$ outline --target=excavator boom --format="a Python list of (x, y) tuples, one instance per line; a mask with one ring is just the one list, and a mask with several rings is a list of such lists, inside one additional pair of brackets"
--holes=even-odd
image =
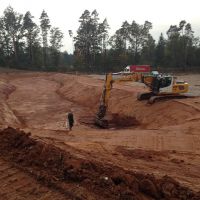
[(122, 76), (118, 77), (116, 73), (115, 75), (111, 73), (107, 74), (106, 75), (106, 76), (102, 92), (100, 102), (98, 111), (96, 115), (95, 124), (101, 127), (106, 128), (107, 128), (108, 125), (107, 120), (104, 119), (105, 116), (107, 111), (108, 103), (110, 96), (111, 91), (113, 83), (127, 82), (134, 81), (139, 81), (141, 78), (142, 77), (138, 74), (132, 74), (124, 76)]

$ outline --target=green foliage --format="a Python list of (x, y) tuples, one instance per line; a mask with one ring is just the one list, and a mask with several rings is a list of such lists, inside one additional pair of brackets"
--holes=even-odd
[(48, 33), (50, 29), (51, 25), (50, 26), (50, 21), (46, 12), (43, 10), (41, 15), (40, 18), (40, 24), (42, 36), (43, 52), (43, 66), (45, 67), (47, 65), (48, 55), (48, 49), (47, 51), (48, 43)]
[(28, 10), (25, 15), (23, 19), (23, 25), (22, 27), (24, 32), (24, 36), (26, 39), (26, 44), (25, 53), (27, 56), (27, 63), (30, 64), (31, 67), (35, 65), (36, 65), (35, 54), (34, 56), (35, 51), (34, 51), (39, 45), (40, 40), (39, 37), (39, 27), (33, 22), (33, 18), (34, 18)]
[(170, 66), (172, 66), (180, 68), (185, 70), (190, 66), (192, 65), (192, 62), (189, 62), (191, 54), (189, 57), (190, 52), (195, 49), (194, 42), (194, 38), (192, 28), (190, 23), (188, 23), (184, 20), (182, 20), (179, 24), (179, 26), (176, 25), (170, 26), (169, 30), (167, 31), (168, 41), (167, 39), (166, 50), (167, 64)]
[(58, 67), (60, 58), (60, 48), (64, 45), (62, 45), (63, 33), (58, 29), (60, 28), (55, 27), (50, 30), (50, 45), (51, 43), (50, 50), (50, 55), (52, 62), (51, 62), (54, 66)]
[(158, 41), (157, 45), (155, 49), (155, 63), (159, 66), (164, 66), (165, 62), (166, 62), (165, 60), (165, 56), (166, 40), (164, 38), (162, 32), (161, 34)]
[(7, 51), (6, 54), (12, 57), (11, 61), (12, 60), (15, 65), (18, 65), (19, 59), (20, 44), (22, 47), (23, 43), (22, 40), (23, 34), (22, 23), (23, 15), (18, 13), (14, 11), (12, 7), (9, 6), (9, 8), (8, 6), (4, 12), (4, 15), (1, 21), (2, 24), (0, 25), (3, 27), (3, 31), (4, 39)]
[(34, 16), (28, 11), (23, 15), (15, 11), (10, 5), (5, 10), (2, 16), (0, 16), (0, 66), (9, 67), (13, 67), (21, 69), (58, 71), (69, 71), (96, 72), (100, 73), (121, 71), (126, 65), (135, 64), (147, 64), (155, 66), (159, 66), (159, 68), (176, 68), (180, 70), (189, 70), (192, 68), (200, 69), (200, 41), (199, 37), (194, 37), (194, 33), (191, 24), (184, 20), (180, 21), (178, 25), (171, 25), (166, 32), (166, 39), (161, 32), (160, 39), (156, 42), (150, 33), (152, 27), (152, 23), (147, 21), (140, 25), (133, 19), (131, 23), (124, 21), (119, 29), (113, 35), (109, 35), (109, 25), (107, 19), (100, 21), (98, 12), (95, 10), (91, 12), (87, 10), (83, 12), (79, 20), (80, 25), (76, 33), (73, 33), (72, 30), (68, 30), (69, 36), (74, 42), (74, 52), (72, 56), (66, 52), (61, 52), (64, 33), (57, 27), (51, 28), (50, 20), (47, 13), (43, 10), (40, 17), (40, 23), (38, 26), (35, 22)]
[(77, 66), (81, 64), (83, 65), (86, 71), (95, 71), (94, 67), (99, 64), (97, 64), (97, 60), (99, 60), (99, 54), (102, 54), (104, 57), (106, 53), (106, 49), (108, 42), (107, 43), (108, 37), (108, 32), (109, 26), (106, 19), (101, 23), (99, 23), (99, 20), (97, 11), (95, 10), (91, 13), (87, 10), (86, 9), (79, 19), (80, 25), (77, 32), (77, 36), (75, 37), (74, 38), (75, 44), (75, 48), (76, 66)]

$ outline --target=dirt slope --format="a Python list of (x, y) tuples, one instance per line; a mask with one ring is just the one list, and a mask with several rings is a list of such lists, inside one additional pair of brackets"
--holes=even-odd
[(36, 180), (32, 177), (28, 175), (23, 170), (16, 168), (18, 167), (13, 166), (13, 163), (10, 163), (1, 158), (0, 159), (0, 182), (1, 180), (0, 199), (3, 200), (17, 200), (15, 199), (24, 200), (30, 199), (33, 200), (47, 200), (45, 199), (54, 200), (64, 200), (68, 199), (62, 194), (41, 184)]
[[(95, 77), (69, 75), (56, 73), (12, 73), (8, 74), (1, 74), (0, 79), (5, 83), (1, 85), (2, 104), (0, 104), (0, 124), (4, 127), (8, 125), (21, 128), (32, 133), (33, 137), (40, 141), (53, 145), (78, 158), (85, 159), (93, 163), (99, 162), (103, 165), (111, 165), (134, 172), (147, 173), (152, 173), (160, 178), (166, 175), (170, 176), (184, 185), (196, 191), (200, 190), (200, 126), (200, 98), (192, 98), (190, 99), (163, 101), (149, 106), (146, 102), (140, 102), (136, 101), (136, 95), (138, 91), (146, 90), (142, 85), (134, 84), (114, 85), (109, 104), (108, 116), (114, 120), (117, 114), (119, 118), (123, 119), (124, 127), (115, 126), (108, 130), (102, 130), (94, 126), (93, 122), (95, 113), (96, 113), (103, 84), (102, 80)], [(64, 125), (65, 121), (65, 113), (70, 109), (74, 112), (76, 124), (72, 132), (68, 133), (65, 129)], [(134, 123), (127, 127), (126, 119), (133, 119)], [(3, 104), (7, 106), (4, 110)], [(8, 95), (4, 95), (6, 90)]]
[[(8, 128), (0, 132), (0, 144), (1, 156), (10, 162), (16, 164), (16, 167), (22, 168), (34, 177), (40, 182), (50, 187), (53, 187), (55, 190), (69, 198), (78, 199), (131, 199), (146, 200), (154, 198), (157, 199), (161, 199), (181, 198), (194, 200), (200, 197), (198, 193), (195, 193), (189, 189), (181, 186), (174, 180), (166, 176), (160, 179), (156, 179), (153, 175), (147, 175), (131, 172), (118, 167), (106, 164), (103, 165), (97, 162), (92, 162), (73, 156), (69, 152), (65, 152), (60, 149), (50, 145), (31, 139), (29, 134), (10, 128)], [(29, 191), (27, 180), (25, 179), (24, 189)]]
[(15, 89), (16, 88), (12, 85), (8, 83), (6, 79), (1, 78), (0, 81), (0, 109), (1, 113), (0, 118), (0, 128), (2, 128), (6, 126), (7, 125), (15, 126), (19, 125), (19, 121), (15, 115), (13, 111), (9, 106), (6, 101), (9, 96)]

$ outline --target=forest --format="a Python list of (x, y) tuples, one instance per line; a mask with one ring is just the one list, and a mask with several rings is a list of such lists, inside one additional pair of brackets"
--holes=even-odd
[[(7, 68), (49, 71), (77, 71), (89, 73), (102, 73), (110, 71), (117, 71), (121, 70), (126, 66), (132, 64), (147, 64), (152, 66), (156, 69), (173, 69), (179, 71), (192, 71), (190, 70), (200, 71), (200, 38), (194, 36), (194, 32), (190, 23), (182, 20), (176, 25), (171, 25), (165, 33), (161, 33), (157, 42), (150, 33), (153, 27), (151, 22), (145, 20), (144, 24), (139, 24), (133, 20), (132, 22), (124, 21), (114, 35), (109, 35), (110, 26), (107, 19), (100, 21), (97, 10), (90, 11), (86, 10), (82, 13), (79, 19), (79, 28), (74, 34), (72, 30), (67, 31), (73, 43), (73, 53), (69, 54), (67, 50), (62, 51), (64, 38), (64, 34), (59, 27), (53, 27), (46, 11), (42, 10), (38, 25), (34, 17), (29, 10), (24, 14), (19, 13), (10, 6), (4, 10), (2, 17), (0, 15), (0, 66)], [(164, 36), (166, 33), (166, 39)]]

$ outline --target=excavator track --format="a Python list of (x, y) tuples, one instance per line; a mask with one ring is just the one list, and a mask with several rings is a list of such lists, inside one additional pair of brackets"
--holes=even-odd
[(155, 103), (155, 102), (164, 100), (177, 99), (194, 98), (192, 96), (180, 95), (181, 94), (175, 95), (171, 94), (173, 95), (165, 95), (153, 96), (149, 98), (148, 103), (151, 104)]
[(143, 100), (147, 100), (151, 98), (151, 97), (155, 95), (155, 94), (152, 93), (154, 92), (147, 92), (145, 93), (138, 93), (137, 96), (137, 100), (142, 101)]

